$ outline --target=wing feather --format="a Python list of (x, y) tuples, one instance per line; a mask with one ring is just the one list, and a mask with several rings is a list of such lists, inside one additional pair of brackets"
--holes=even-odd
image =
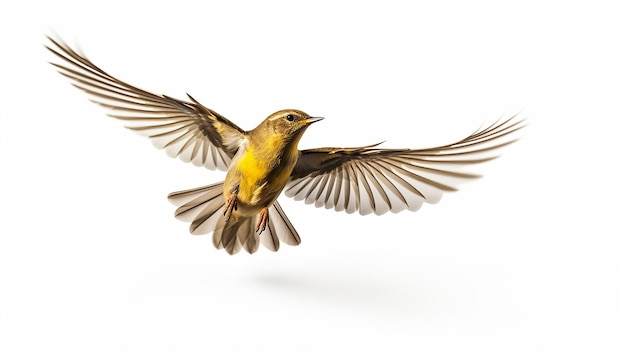
[(440, 200), (444, 192), (455, 191), (458, 184), (480, 177), (476, 174), (466, 172), (463, 168), (495, 159), (497, 150), (517, 141), (511, 136), (523, 127), (523, 120), (517, 120), (516, 115), (503, 121), (500, 120), (454, 143), (438, 147), (419, 149), (380, 149), (376, 145), (353, 148), (320, 148), (301, 151), (297, 162), (290, 179), (285, 188), (286, 195), (309, 204), (313, 203), (319, 207), (333, 208), (337, 211), (356, 212), (365, 215), (373, 212), (379, 215), (389, 211), (396, 212), (407, 209), (413, 211), (418, 210), (424, 202), (435, 203)]
[(91, 101), (110, 110), (108, 115), (129, 123), (126, 127), (150, 138), (155, 146), (160, 149), (165, 149), (169, 155), (205, 168), (226, 170), (241, 143), (245, 137), (245, 131), (214, 111), (205, 107), (188, 94), (189, 101), (179, 100), (175, 98), (146, 91), (119, 80), (99, 68), (83, 55), (75, 51), (62, 41), (48, 37), (52, 45), (46, 47), (61, 60), (62, 64), (52, 63), (62, 75), (70, 79), (73, 85), (89, 95)]

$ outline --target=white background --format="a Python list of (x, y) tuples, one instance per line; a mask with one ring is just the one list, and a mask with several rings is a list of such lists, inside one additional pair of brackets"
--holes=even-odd
[[(612, 2), (499, 2), (308, 2), (188, 2), (182, 1), (118, 2), (25, 1), (2, 5), (4, 31), (2, 116), (3, 172), (3, 356), (108, 356), (124, 352), (128, 356), (220, 351), (422, 351), (438, 356), (570, 356), (621, 357), (625, 350), (623, 184), (624, 10)], [(421, 147), (450, 143), (501, 116), (521, 112), (529, 124), (501, 158), (475, 170), (486, 176), (416, 212), (364, 217), (315, 208), (283, 197), (281, 203), (303, 238), (302, 246), (233, 256), (213, 249), (210, 236), (190, 236), (186, 224), (173, 218), (174, 207), (164, 199), (169, 192), (221, 181), (225, 173), (208, 171), (171, 159), (109, 117), (46, 63), (54, 58), (43, 47), (45, 35), (53, 31), (82, 50), (99, 66), (121, 79), (149, 90), (181, 98), (187, 93), (249, 130), (273, 111), (291, 106), (327, 119), (309, 128), (299, 147), (366, 145), (387, 139), (386, 147)]]

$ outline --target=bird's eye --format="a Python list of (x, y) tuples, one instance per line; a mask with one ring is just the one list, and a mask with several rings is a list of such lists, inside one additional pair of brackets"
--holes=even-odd
[(290, 122), (293, 122), (295, 118), (292, 114), (289, 114), (286, 116), (286, 120)]

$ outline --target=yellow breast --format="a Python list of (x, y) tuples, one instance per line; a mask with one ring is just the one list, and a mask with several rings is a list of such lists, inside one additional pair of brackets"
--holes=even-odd
[(280, 139), (275, 137), (269, 137), (262, 147), (249, 146), (237, 164), (237, 168), (240, 174), (238, 200), (242, 201), (251, 205), (273, 201), (283, 188), (289, 179), (291, 171), (297, 158), (297, 149), (295, 155), (281, 147)]

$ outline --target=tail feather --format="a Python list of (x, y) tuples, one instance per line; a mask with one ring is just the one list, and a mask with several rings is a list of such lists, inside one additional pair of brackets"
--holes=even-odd
[(242, 247), (242, 240), (238, 237), (237, 233), (239, 229), (244, 222), (232, 217), (226, 224), (225, 220), (221, 220), (213, 232), (213, 242), (216, 248), (220, 249), (224, 249), (231, 255), (238, 253)]
[(255, 217), (236, 217), (238, 218), (233, 218), (227, 223), (220, 227), (216, 227), (213, 236), (214, 245), (218, 248), (223, 248), (231, 255), (239, 252), (242, 247), (249, 253), (252, 254), (258, 250), (260, 239), (259, 241), (260, 236), (256, 232)]
[(260, 235), (256, 233), (256, 226), (254, 218), (247, 218), (246, 223), (244, 221), (237, 232), (237, 236), (241, 241), (244, 248), (247, 252), (251, 254), (255, 253), (258, 249), (260, 240), (259, 239)]
[(226, 205), (223, 196), (223, 183), (217, 183), (212, 185), (171, 193), (168, 197), (169, 201), (180, 207), (175, 211), (175, 217), (183, 221), (191, 223), (190, 232), (195, 235), (207, 234), (213, 231), (213, 242), (216, 248), (225, 250), (230, 254), (236, 254), (243, 248), (251, 254), (257, 251), (260, 243), (271, 251), (278, 251), (281, 241), (291, 246), (299, 245), (301, 241), (297, 232), (276, 200), (269, 208), (269, 224), (265, 231), (260, 235), (256, 232), (256, 217), (241, 217), (234, 214), (227, 223), (223, 214)]
[[(271, 236), (275, 236), (279, 237), (281, 241), (291, 246), (297, 246), (302, 242), (299, 235), (279, 204), (276, 200), (269, 209), (270, 227), (275, 234)], [(275, 249), (278, 250), (278, 245)]]
[(214, 230), (216, 224), (220, 217), (219, 213), (223, 212), (223, 209), (225, 205), (222, 192), (223, 183), (216, 184), (172, 193), (168, 196), (169, 201), (176, 205), (181, 205), (175, 212), (175, 217), (186, 222), (191, 222), (190, 228), (190, 232), (196, 235), (207, 234)]
[(186, 190), (170, 193), (168, 196), (168, 200), (173, 204), (178, 206), (187, 203), (191, 200), (200, 196), (207, 193), (217, 194), (221, 195), (223, 191), (223, 182), (219, 182), (214, 184)]

